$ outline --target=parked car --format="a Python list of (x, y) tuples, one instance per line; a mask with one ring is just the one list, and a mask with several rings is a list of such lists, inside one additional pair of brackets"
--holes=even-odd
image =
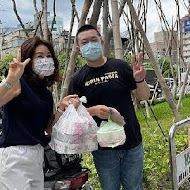
[(171, 88), (172, 90), (172, 88), (174, 84), (174, 79), (172, 78), (164, 78), (166, 83), (170, 90)]
[[(148, 84), (148, 85), (150, 89), (150, 98), (148, 99), (152, 99), (153, 95), (154, 95), (154, 99), (157, 98), (161, 97), (162, 95), (162, 89), (161, 89), (159, 85), (158, 87), (158, 84), (156, 89), (156, 84), (154, 85)], [(153, 94), (155, 93), (155, 95)]]

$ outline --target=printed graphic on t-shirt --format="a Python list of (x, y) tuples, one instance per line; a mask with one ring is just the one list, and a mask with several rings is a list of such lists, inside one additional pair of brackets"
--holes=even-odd
[(104, 75), (99, 77), (93, 78), (85, 82), (85, 86), (89, 86), (93, 84), (97, 85), (103, 83), (109, 82), (110, 79), (116, 79), (120, 78), (118, 76), (118, 72), (116, 71), (112, 71), (114, 72), (109, 72), (104, 74)]

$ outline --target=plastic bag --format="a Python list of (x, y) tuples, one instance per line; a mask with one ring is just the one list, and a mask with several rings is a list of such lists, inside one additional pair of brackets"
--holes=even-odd
[[(96, 123), (92, 117), (88, 112), (81, 102), (77, 110), (75, 109), (74, 105), (70, 104), (66, 110), (62, 115), (54, 126), (53, 125), (51, 140), (49, 144), (52, 149), (61, 154), (76, 154), (86, 152), (93, 151), (98, 149), (97, 134), (97, 132), (98, 128)], [(80, 99), (84, 102), (86, 102), (84, 98)]]
[(125, 143), (126, 137), (125, 133), (124, 128), (123, 126), (119, 125), (111, 120), (112, 119), (108, 119), (108, 121), (103, 121), (101, 122), (99, 130), (97, 132), (97, 140), (100, 146), (103, 147), (111, 147), (113, 148), (117, 146), (121, 145)]

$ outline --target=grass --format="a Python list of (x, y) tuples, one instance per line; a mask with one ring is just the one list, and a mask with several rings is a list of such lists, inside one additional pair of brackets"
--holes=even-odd
[[(144, 164), (144, 189), (148, 189), (152, 190), (161, 189), (167, 190), (171, 189), (171, 178), (169, 160), (169, 146), (164, 137), (157, 123), (154, 118), (150, 110), (150, 118), (145, 118), (146, 113), (144, 108), (139, 108), (136, 113), (141, 126), (141, 130), (143, 138), (144, 152), (145, 159)], [(153, 106), (151, 106), (154, 113), (167, 139), (168, 139), (169, 130), (173, 123), (174, 119), (171, 111), (167, 103), (163, 102), (164, 103), (158, 103)], [(91, 170), (89, 181), (88, 183), (92, 186), (94, 190), (101, 190), (100, 185), (96, 171), (93, 162), (92, 157), (90, 153), (85, 153), (84, 158), (83, 165)], [(181, 152), (187, 145), (187, 130), (183, 131), (179, 130), (176, 134), (175, 140), (177, 149), (177, 152)], [(182, 102), (182, 106), (180, 112), (181, 118), (184, 119), (190, 116), (190, 97), (185, 97)]]

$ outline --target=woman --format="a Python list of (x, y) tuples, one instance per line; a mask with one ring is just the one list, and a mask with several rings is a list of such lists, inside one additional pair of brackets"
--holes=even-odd
[(51, 127), (57, 120), (70, 102), (77, 106), (79, 103), (78, 95), (71, 95), (63, 98), (53, 120), (51, 119), (53, 115), (53, 100), (51, 92), (46, 88), (51, 86), (56, 81), (58, 81), (59, 77), (58, 61), (55, 55), (53, 47), (49, 42), (42, 40), (38, 37), (34, 37), (25, 41), (21, 47), (21, 57), (19, 53), (16, 59), (13, 60), (13, 64), (23, 64), (25, 68), (23, 75), (14, 85), (8, 76), (4, 82), (4, 87), (8, 89), (7, 93), (0, 99), (0, 106), (3, 106), (3, 132), (0, 138), (0, 189), (19, 190), (43, 190), (44, 183), (43, 174), (43, 146), (47, 145), (48, 141), (45, 135), (44, 131), (47, 130), (47, 126)]

